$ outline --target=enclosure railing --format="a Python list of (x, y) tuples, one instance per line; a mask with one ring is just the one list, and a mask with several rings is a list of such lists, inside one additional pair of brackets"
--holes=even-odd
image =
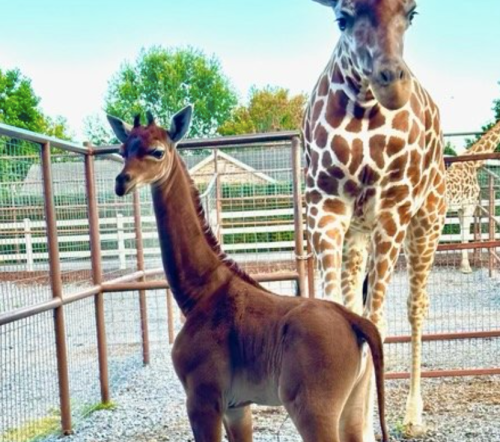
[[(55, 413), (64, 434), (71, 433), (73, 422), (70, 365), (79, 344), (75, 344), (73, 335), (68, 333), (67, 314), (71, 306), (81, 305), (94, 315), (89, 329), (95, 329), (95, 352), (98, 376), (99, 402), (109, 403), (112, 397), (110, 387), (114, 375), (109, 356), (111, 328), (116, 326), (116, 321), (106, 307), (106, 299), (116, 293), (131, 292), (138, 293), (137, 304), (141, 354), (141, 363), (148, 364), (153, 354), (150, 339), (152, 318), (148, 316), (148, 298), (156, 290), (166, 290), (167, 341), (172, 342), (175, 334), (175, 308), (160, 264), (146, 261), (146, 251), (158, 248), (151, 242), (157, 235), (143, 229), (144, 223), (155, 224), (150, 214), (145, 214), (141, 195), (137, 190), (126, 204), (133, 209), (129, 214), (109, 216), (103, 208), (107, 203), (101, 201), (96, 176), (96, 159), (107, 157), (119, 164), (121, 160), (116, 154), (118, 146), (94, 147), (88, 144), (82, 146), (0, 124), (0, 142), (11, 143), (11, 151), (25, 142), (39, 150), (44, 216), (32, 221), (17, 222), (18, 214), (4, 224), (9, 225), (14, 233), (0, 232), (0, 240), (9, 250), (14, 269), (19, 269), (19, 261), (26, 256), (21, 283), (28, 284), (27, 301), (16, 299), (0, 304), (0, 373), (7, 373), (7, 364), (15, 358), (7, 348), (20, 342), (13, 325), (17, 324), (27, 330), (40, 328), (55, 339), (54, 356), (56, 373), (44, 373), (45, 379), (57, 376), (60, 413)], [(293, 265), (276, 266), (277, 270), (270, 272), (261, 265), (249, 268), (255, 278), (262, 282), (291, 281), (296, 282), (298, 294), (314, 296), (315, 286), (313, 258), (304, 230), (304, 207), (301, 182), (303, 170), (298, 132), (279, 133), (185, 141), (178, 147), (184, 152), (207, 150), (213, 151), (214, 162), (210, 180), (202, 192), (202, 200), (206, 214), (224, 247), (235, 252), (249, 247), (243, 243), (226, 243), (227, 238), (246, 234), (245, 218), (255, 219), (261, 210), (249, 210), (246, 203), (256, 196), (239, 196), (240, 207), (232, 207), (233, 195), (224, 195), (224, 180), (238, 174), (261, 180), (269, 177), (259, 169), (260, 176), (248, 169), (232, 171), (222, 170), (226, 157), (219, 152), (225, 148), (251, 149), (257, 146), (273, 146), (279, 142), (288, 146), (288, 162), (275, 173), (287, 173), (286, 177), (293, 183), (291, 194), (272, 196), (277, 201), (286, 200), (292, 207), (276, 208), (274, 223), (294, 232), (293, 239), (276, 242), (291, 252)], [(69, 205), (69, 210), (85, 210), (88, 225), (73, 225), (73, 219), (58, 219), (54, 193), (53, 169), (60, 163), (51, 160), (58, 157), (53, 148), (70, 153), (85, 181), (77, 184), (86, 195), (83, 203)], [(488, 251), (488, 271), (491, 278), (500, 265), (496, 250), (500, 247), (497, 209), (495, 196), (500, 180), (497, 172), (485, 169), (485, 174), (489, 177), (488, 194), (481, 197), (489, 206), (480, 210), (487, 220), (488, 232), (476, 233), (474, 242), (440, 244), (439, 250), (444, 253), (467, 249)], [(480, 339), (499, 339), (500, 333), (497, 326), (489, 330), (425, 334), (423, 338), (427, 342)], [(4, 411), (14, 402), (28, 397), (16, 393), (18, 378), (2, 375), (0, 405)], [(6, 414), (0, 420), (0, 442), (13, 442), (17, 436), (12, 427), (19, 426), (28, 419), (19, 411), (13, 417)], [(463, 370), (426, 370), (423, 376), (439, 376), (500, 373), (497, 367)], [(38, 264), (48, 255), (50, 295), (40, 299), (32, 294), (38, 289), (38, 278), (45, 277)], [(65, 262), (65, 259), (90, 259), (83, 275), (83, 287), (70, 287), (69, 292), (62, 281), (82, 270), (81, 263)], [(500, 154), (452, 157), (446, 162), (499, 159)], [(406, 345), (410, 339), (407, 333), (395, 332), (387, 339), (387, 343)], [(77, 251), (60, 250), (67, 244), (85, 243), (88, 238), (89, 250), (82, 247)], [(105, 271), (110, 256), (116, 258), (120, 265), (110, 274)], [(395, 369), (386, 377), (403, 378), (408, 376), (406, 372)], [(69, 228), (78, 230), (78, 240), (70, 235), (64, 240), (64, 231)], [(53, 332), (46, 328), (47, 314), (53, 313)], [(130, 249), (135, 251), (134, 271), (130, 270)], [(9, 266), (0, 266), (0, 276), (11, 271)], [(266, 249), (265, 259), (271, 259), (272, 246)], [(113, 219), (118, 223), (110, 226), (105, 219)], [(254, 245), (257, 254), (260, 249), (257, 241)], [(93, 305), (83, 304), (89, 299), (93, 300)], [(103, 228), (116, 232), (102, 233)], [(275, 260), (282, 265), (280, 254)], [(46, 242), (46, 250), (38, 247)], [(28, 212), (35, 204), (28, 203)], [(224, 205), (229, 205), (231, 210), (224, 210)], [(33, 340), (40, 339), (38, 332)], [(35, 359), (41, 357), (34, 351)], [(41, 318), (39, 324), (33, 318)], [(46, 350), (50, 358), (52, 350)], [(33, 388), (38, 385), (35, 378)]]

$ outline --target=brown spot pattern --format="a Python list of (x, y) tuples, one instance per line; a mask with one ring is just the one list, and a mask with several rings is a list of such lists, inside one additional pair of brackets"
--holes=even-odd
[(342, 137), (338, 135), (335, 135), (332, 140), (331, 145), (332, 149), (335, 153), (339, 162), (346, 165), (349, 161), (350, 153), (349, 146), (346, 140)]
[(332, 177), (328, 174), (324, 172), (321, 172), (318, 177), (317, 182), (318, 187), (322, 190), (329, 195), (338, 195), (338, 180)]
[(387, 153), (389, 156), (393, 156), (400, 152), (405, 148), (406, 144), (404, 140), (402, 138), (394, 136), (391, 136), (388, 143), (387, 149)]
[(315, 141), (317, 146), (321, 148), (322, 148), (326, 147), (328, 136), (328, 135), (324, 127), (320, 125), (317, 126), (315, 133)]
[(323, 152), (322, 160), (322, 164), (325, 169), (329, 168), (332, 164), (333, 160), (332, 159), (331, 151), (327, 150)]
[(329, 124), (332, 128), (337, 128), (340, 126), (346, 115), (346, 110), (349, 99), (343, 90), (338, 90), (335, 92), (330, 92), (327, 105), (326, 115), (326, 119)]
[(344, 82), (344, 77), (339, 66), (336, 64), (333, 71), (331, 81), (333, 82), (331, 83), (343, 84)]
[(363, 144), (361, 140), (357, 138), (353, 140), (352, 149), (352, 157), (351, 161), (349, 165), (349, 171), (351, 175), (355, 175), (362, 161), (363, 157)]
[(409, 128), (409, 112), (405, 110), (400, 112), (394, 117), (392, 124), (392, 127), (397, 130), (404, 132), (407, 132)]
[(358, 176), (358, 181), (362, 184), (366, 186), (370, 186), (377, 182), (380, 177), (379, 173), (373, 170), (369, 165), (365, 165), (361, 170)]
[(324, 211), (334, 213), (340, 215), (341, 215), (345, 214), (346, 210), (345, 204), (341, 201), (337, 199), (329, 199), (324, 202), (323, 207)]
[(370, 155), (373, 160), (379, 168), (383, 168), (384, 164), (384, 151), (386, 143), (386, 137), (382, 135), (376, 135), (370, 138), (369, 146), (370, 150)]
[(368, 130), (371, 131), (379, 128), (383, 126), (384, 125), (386, 120), (384, 116), (381, 111), (381, 108), (379, 104), (376, 104), (370, 111), (368, 115), (369, 123)]
[(330, 85), (327, 75), (323, 76), (320, 82), (318, 90), (318, 96), (326, 96), (328, 92), (329, 88), (329, 83)]

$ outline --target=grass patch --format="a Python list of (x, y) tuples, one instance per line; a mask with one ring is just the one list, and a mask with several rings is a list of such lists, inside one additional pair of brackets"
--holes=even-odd
[(89, 416), (95, 412), (103, 410), (114, 410), (116, 409), (116, 405), (115, 403), (111, 401), (112, 402), (103, 403), (99, 403), (91, 405), (86, 406), (82, 411), (82, 416), (85, 418)]
[(60, 417), (58, 413), (46, 417), (29, 421), (20, 427), (9, 429), (7, 431), (0, 435), (0, 440), (7, 442), (33, 442), (57, 432), (60, 428)]

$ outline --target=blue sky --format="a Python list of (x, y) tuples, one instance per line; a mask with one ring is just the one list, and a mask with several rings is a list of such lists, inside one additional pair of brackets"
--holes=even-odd
[[(44, 111), (51, 116), (60, 115), (65, 116), (77, 138), (81, 139), (82, 120), (86, 115), (102, 113), (103, 99), (109, 80), (124, 60), (135, 60), (141, 48), (153, 45), (174, 46), (194, 46), (220, 58), (225, 73), (230, 79), (242, 100), (246, 99), (250, 86), (279, 85), (288, 88), (294, 93), (310, 91), (329, 58), (339, 34), (331, 10), (310, 0), (149, 0), (144, 2), (125, 0), (24, 0), (10, 1), (2, 0), (0, 69), (17, 67), (31, 79)], [(500, 49), (500, 0), (418, 0), (419, 14), (406, 37), (406, 61), (431, 93), (441, 109), (445, 131), (474, 131), (493, 117), (492, 100), (500, 97)]]

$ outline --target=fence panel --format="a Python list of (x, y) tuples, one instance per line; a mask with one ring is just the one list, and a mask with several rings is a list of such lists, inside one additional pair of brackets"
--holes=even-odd
[[(118, 199), (114, 193), (114, 179), (121, 169), (120, 161), (97, 156), (93, 165), (96, 191), (102, 270), (92, 261), (90, 221), (85, 172), (92, 150), (68, 144), (65, 151), (52, 149), (52, 177), (61, 272), (62, 295), (53, 300), (49, 267), (45, 204), (39, 153), (40, 145), (21, 135), (19, 139), (0, 137), (0, 147), (9, 154), (0, 164), (0, 381), (0, 442), (13, 442), (60, 428), (60, 419), (53, 308), (65, 312), (64, 336), (66, 340), (72, 418), (75, 423), (96, 408), (102, 398), (102, 359), (109, 360), (109, 387), (112, 394), (136, 370), (149, 360), (154, 364), (159, 353), (170, 352), (169, 339), (182, 323), (177, 306), (173, 306), (170, 312), (149, 188), (141, 189), (137, 201), (133, 195)], [(273, 142), (268, 134), (244, 148), (208, 140), (190, 142), (180, 151), (200, 191), (205, 215), (221, 242), (224, 250), (246, 270), (265, 279), (264, 285), (275, 292), (294, 296), (297, 289), (297, 256), (306, 253), (295, 249), (293, 174), (290, 140), (295, 134), (281, 135)], [(458, 271), (462, 252), (448, 246), (438, 253), (429, 284), (430, 314), (425, 327), (426, 339), (423, 350), (425, 370), (481, 370), (498, 367), (499, 343), (498, 333), (500, 280), (499, 247), (469, 250), (473, 273), (464, 275)], [(389, 289), (387, 304), (387, 319), (391, 344), (387, 346), (387, 364), (389, 372), (401, 374), (409, 369), (410, 349), (407, 340), (410, 330), (406, 318), (406, 300), (408, 293), (405, 262), (401, 257)], [(478, 176), (482, 187), (480, 209), (466, 240), (477, 242), (500, 239), (500, 205), (499, 182), (485, 170), (498, 174), (498, 164), (488, 163)], [(450, 211), (442, 240), (460, 247), (463, 240), (457, 214)], [(105, 326), (104, 341), (98, 339), (97, 327), (100, 320), (96, 307), (102, 300), (101, 317)], [(137, 226), (134, 210), (139, 206), (142, 215)], [(316, 293), (320, 294), (320, 280), (316, 278)]]

